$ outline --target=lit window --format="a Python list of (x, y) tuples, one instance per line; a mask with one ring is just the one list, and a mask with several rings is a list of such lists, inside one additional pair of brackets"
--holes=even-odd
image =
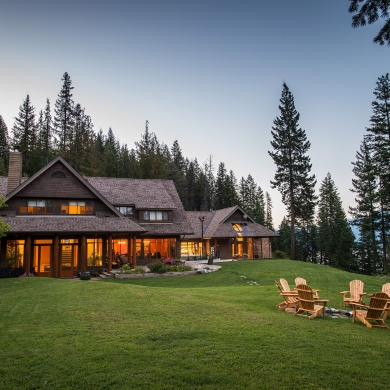
[(27, 201), (20, 201), (19, 204), (19, 214), (52, 214), (53, 212), (53, 202), (51, 201), (39, 200), (29, 200)]
[(61, 214), (81, 215), (88, 214), (93, 214), (93, 206), (92, 202), (78, 201), (62, 201), (61, 208)]

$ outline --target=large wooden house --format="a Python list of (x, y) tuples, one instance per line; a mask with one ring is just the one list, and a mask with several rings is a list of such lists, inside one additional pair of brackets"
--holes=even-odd
[(272, 256), (270, 239), (275, 233), (257, 224), (238, 207), (210, 212), (185, 212), (172, 180), (153, 180), (94, 177), (83, 177), (59, 155), (30, 178), (23, 178), (21, 172), (22, 154), (16, 151), (10, 152), (9, 177), (0, 177), (0, 194), (4, 196), (7, 207), (0, 210), (0, 215), (10, 228), (6, 236), (1, 239), (0, 268), (13, 268), (26, 273), (34, 272), (38, 276), (57, 277), (73, 277), (84, 271), (97, 272), (101, 269), (111, 270), (116, 257), (126, 258), (135, 267), (139, 261), (188, 256), (189, 252), (207, 254), (213, 252), (220, 257), (230, 258), (236, 254), (246, 254), (250, 257), (267, 258)]

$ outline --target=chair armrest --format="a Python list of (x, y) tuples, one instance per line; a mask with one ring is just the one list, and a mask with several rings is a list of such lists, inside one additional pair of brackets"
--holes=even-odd
[(356, 306), (360, 308), (368, 308), (368, 306), (367, 305), (354, 302), (351, 302), (350, 305), (355, 309)]
[(350, 292), (351, 291), (342, 291), (344, 292), (340, 292), (340, 294), (344, 295)]
[(316, 303), (320, 303), (325, 304), (330, 301), (328, 300), (315, 300)]

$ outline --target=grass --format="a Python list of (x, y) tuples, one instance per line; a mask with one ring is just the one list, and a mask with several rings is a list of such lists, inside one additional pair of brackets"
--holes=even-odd
[[(320, 289), (320, 298), (329, 299), (328, 307), (343, 308), (340, 292), (348, 289), (350, 280), (357, 278), (364, 280), (367, 294), (380, 291), (385, 279), (353, 274), (322, 266), (286, 260), (241, 261), (222, 264), (222, 269), (214, 273), (181, 277), (92, 281), (79, 281), (39, 278), (0, 279), (0, 367), (1, 389), (244, 389), (357, 389), (384, 389), (389, 387), (389, 361), (390, 331), (385, 329), (369, 329), (359, 322), (353, 324), (351, 319), (318, 318), (311, 320), (276, 310), (275, 305), (281, 301), (273, 280), (284, 277), (292, 284), (296, 276), (304, 277), (312, 287)], [(256, 281), (260, 286), (249, 286), (248, 280)]]

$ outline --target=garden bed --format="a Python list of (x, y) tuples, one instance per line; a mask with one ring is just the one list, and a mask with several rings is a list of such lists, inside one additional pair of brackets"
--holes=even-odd
[(161, 273), (152, 273), (148, 272), (135, 274), (115, 273), (115, 278), (119, 279), (134, 278), (144, 278), (159, 277), (176, 276), (180, 276), (193, 275), (198, 273), (198, 272), (194, 270), (194, 271), (173, 272), (168, 272), (160, 274)]

